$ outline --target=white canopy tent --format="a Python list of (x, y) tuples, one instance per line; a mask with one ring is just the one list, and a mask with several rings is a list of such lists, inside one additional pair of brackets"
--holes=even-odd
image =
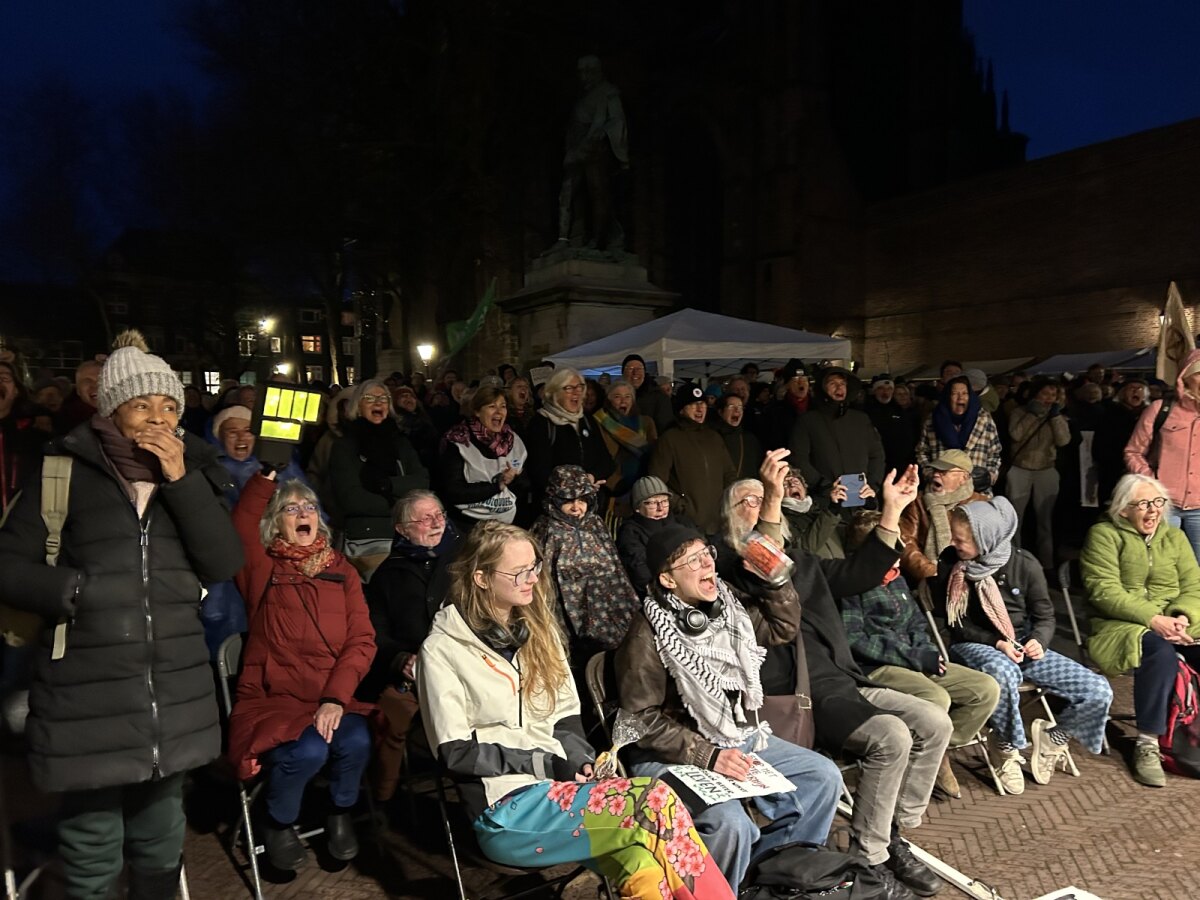
[(639, 354), (649, 363), (656, 362), (659, 374), (679, 378), (714, 377), (738, 371), (746, 362), (754, 362), (765, 370), (772, 363), (781, 364), (788, 359), (850, 359), (851, 343), (847, 340), (690, 309), (686, 309), (549, 356), (549, 360), (560, 366), (568, 366), (581, 370), (613, 370), (627, 354)]
[(1102, 351), (1091, 353), (1076, 353), (1055, 355), (1026, 367), (1026, 371), (1030, 374), (1062, 375), (1066, 372), (1081, 376), (1091, 364), (1099, 364), (1109, 369), (1154, 368), (1156, 359), (1155, 348), (1136, 348), (1117, 351)]

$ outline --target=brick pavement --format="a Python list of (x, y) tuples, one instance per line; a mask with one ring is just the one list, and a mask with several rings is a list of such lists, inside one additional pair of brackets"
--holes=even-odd
[[(1071, 884), (1089, 890), (1107, 900), (1180, 900), (1198, 896), (1189, 855), (1178, 844), (1175, 824), (1190, 821), (1184, 810), (1200, 808), (1200, 782), (1172, 777), (1164, 790), (1145, 789), (1132, 781), (1124, 762), (1125, 741), (1116, 740), (1112, 757), (1091, 757), (1080, 749), (1074, 754), (1082, 775), (1078, 780), (1059, 772), (1047, 787), (1030, 783), (1024, 796), (998, 798), (971, 751), (961, 751), (954, 762), (965, 792), (962, 800), (933, 803), (925, 825), (910, 835), (919, 845), (963, 871), (994, 886), (1006, 900), (1026, 900)], [(450, 865), (435, 805), (419, 799), (412, 810), (384, 832), (380, 849), (365, 844), (362, 856), (349, 866), (313, 860), (293, 879), (268, 883), (267, 897), (321, 900), (364, 900), (384, 897), (435, 900), (454, 897)], [(193, 814), (186, 849), (192, 897), (198, 900), (224, 900), (251, 896), (216, 837), (210, 814)], [(19, 757), (10, 750), (3, 758), (6, 794), (16, 821), (52, 814), (52, 804), (31, 789)], [(485, 897), (498, 876), (477, 864), (467, 865), (468, 888), (473, 897)], [(230, 821), (237, 810), (232, 788), (202, 788), (206, 800), (218, 795), (223, 801), (218, 817)], [(1131, 709), (1131, 678), (1115, 678), (1115, 712)], [(588, 876), (576, 883), (565, 895), (569, 900), (594, 900), (597, 883)], [(52, 872), (31, 895), (32, 900), (52, 900), (62, 896)], [(19, 828), (19, 851), (28, 859), (37, 829)], [(958, 893), (948, 888), (941, 896), (952, 897)]]

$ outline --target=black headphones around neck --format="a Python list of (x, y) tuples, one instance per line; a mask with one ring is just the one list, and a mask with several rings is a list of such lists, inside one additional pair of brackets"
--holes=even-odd
[(724, 611), (724, 602), (719, 595), (712, 603), (710, 611), (706, 612), (698, 607), (685, 603), (682, 609), (674, 609), (666, 601), (659, 601), (662, 607), (674, 615), (677, 624), (681, 631), (691, 636), (698, 636), (703, 634), (707, 629), (712, 621), (720, 617)]
[(492, 649), (498, 652), (506, 650), (519, 650), (530, 639), (530, 629), (528, 623), (522, 618), (517, 617), (511, 620), (511, 626), (507, 627), (495, 622), (490, 622), (478, 635), (480, 639)]

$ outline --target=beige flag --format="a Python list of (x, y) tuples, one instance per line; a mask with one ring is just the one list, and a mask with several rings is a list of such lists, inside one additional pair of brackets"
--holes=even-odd
[(1177, 284), (1173, 281), (1169, 285), (1168, 295), (1161, 322), (1157, 350), (1156, 377), (1173, 387), (1180, 367), (1187, 354), (1195, 349), (1195, 341)]

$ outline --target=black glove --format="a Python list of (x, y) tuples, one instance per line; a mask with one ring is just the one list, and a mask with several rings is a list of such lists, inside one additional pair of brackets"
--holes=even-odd
[(935, 675), (939, 674), (942, 662), (942, 658), (939, 651), (935, 648), (930, 648), (919, 652), (918, 658), (921, 667), (920, 671), (926, 674)]
[(972, 468), (971, 474), (974, 491), (986, 494), (992, 490), (992, 485), (990, 471), (984, 467), (977, 466)]
[(549, 758), (551, 770), (555, 781), (566, 782), (574, 782), (578, 771), (578, 767), (574, 766), (569, 760), (555, 755)]
[(1053, 418), (1062, 415), (1062, 407), (1057, 403), (1055, 403), (1050, 406), (1048, 413), (1048, 418)]

